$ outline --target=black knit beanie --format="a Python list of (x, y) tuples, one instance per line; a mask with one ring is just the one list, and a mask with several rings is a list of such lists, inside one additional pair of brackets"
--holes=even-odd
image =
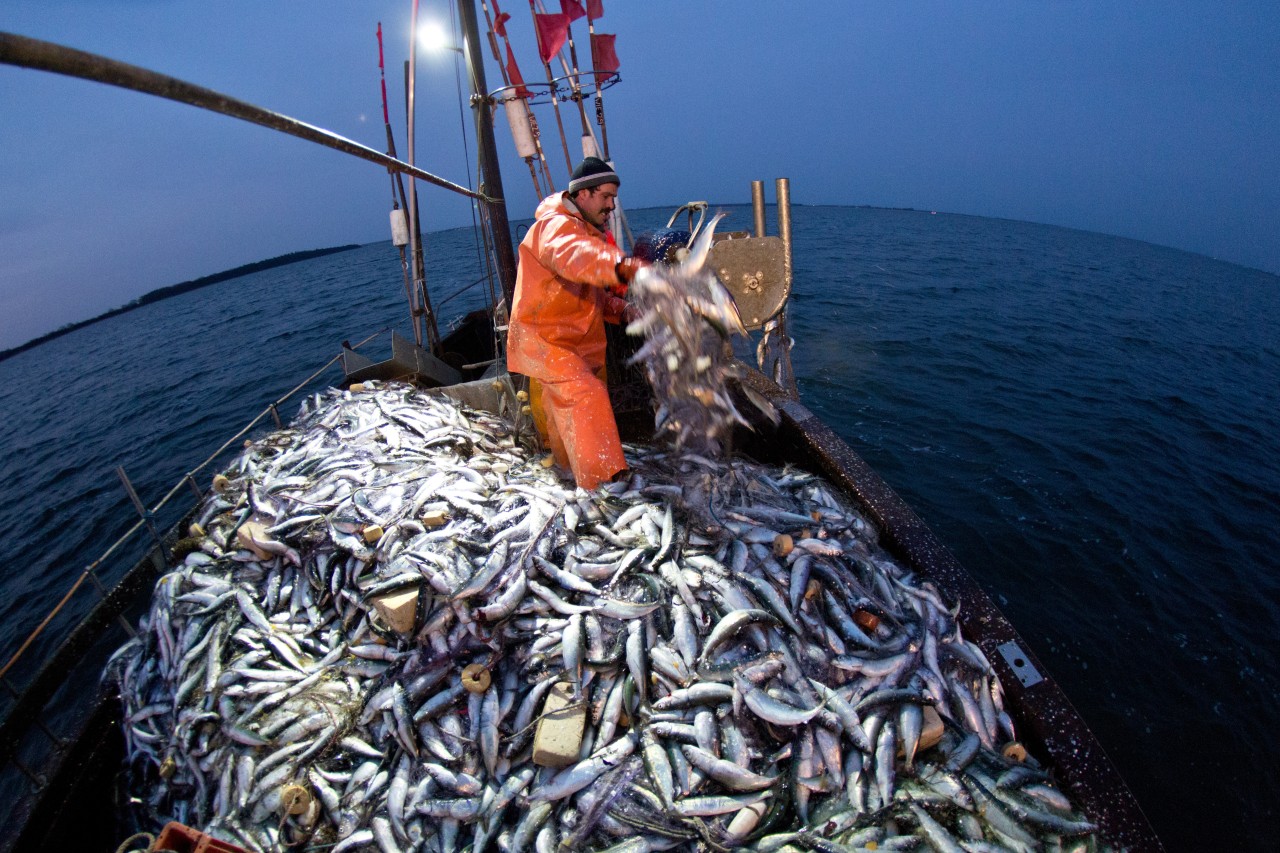
[(605, 184), (611, 183), (620, 185), (620, 180), (610, 165), (596, 157), (586, 157), (577, 167), (572, 174), (567, 190), (571, 194), (576, 192)]

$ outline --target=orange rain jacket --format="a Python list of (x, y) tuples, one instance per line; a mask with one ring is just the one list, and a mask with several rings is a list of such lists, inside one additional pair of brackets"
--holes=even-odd
[(616, 266), (624, 257), (624, 252), (606, 240), (603, 233), (587, 222), (567, 195), (559, 193), (542, 200), (537, 209), (534, 222), (519, 247), (519, 263), (508, 337), (508, 369), (545, 382), (567, 381), (597, 371), (605, 365), (605, 321), (619, 323), (626, 301), (609, 293), (605, 288), (619, 284)]
[(627, 303), (605, 289), (619, 283), (616, 266), (625, 256), (603, 233), (587, 222), (567, 195), (552, 195), (539, 204), (533, 224), (519, 248), (519, 264), (508, 337), (508, 368), (531, 377), (531, 403), (535, 419), (558, 463), (571, 469), (577, 485), (590, 490), (627, 468), (604, 378), (606, 343), (604, 322), (618, 322)]

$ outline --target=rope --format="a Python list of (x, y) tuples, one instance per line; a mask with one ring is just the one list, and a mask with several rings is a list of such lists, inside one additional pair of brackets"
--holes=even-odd
[[(484, 280), (488, 283), (490, 309), (496, 315), (492, 326), (495, 355), (499, 358), (505, 357), (505, 337), (497, 322), (496, 311), (498, 300), (498, 295), (494, 285), (496, 270), (496, 262), (494, 258), (497, 248), (490, 242), (490, 225), (487, 209), (481, 209), (480, 214), (484, 228), (480, 229), (485, 245), (485, 251), (483, 257), (486, 274)], [(506, 309), (509, 318), (511, 306), (507, 305)]]
[[(125, 839), (116, 849), (116, 853), (144, 853), (152, 848), (156, 842), (156, 837), (147, 832), (140, 832)], [(146, 846), (141, 848), (133, 848), (131, 847), (135, 842), (146, 841)]]
[[(91, 568), (86, 568), (59, 602), (24, 642), (0, 671), (0, 679), (6, 674), (49, 623), (60, 611), (73, 594), (77, 591), (91, 572)], [(130, 535), (142, 525), (140, 521), (125, 535)]]
[(440, 301), (438, 305), (443, 306), (453, 299), (461, 295), (477, 285), (487, 281), (491, 281), (491, 275), (485, 275), (463, 286)]

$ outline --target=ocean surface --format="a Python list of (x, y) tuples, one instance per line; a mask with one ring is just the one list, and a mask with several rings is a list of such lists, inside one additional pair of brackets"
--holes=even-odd
[[(1118, 766), (1169, 849), (1271, 849), (1280, 833), (1280, 670), (1276, 661), (1280, 620), (1280, 330), (1280, 277), (1184, 252), (1120, 238), (1029, 223), (923, 212), (837, 207), (795, 207), (795, 286), (790, 311), (794, 363), (802, 398), (896, 489), (995, 600), (1075, 704)], [(85, 568), (138, 519), (115, 471), (121, 465), (148, 507), (258, 413), (337, 354), (339, 345), (392, 326), (409, 334), (399, 259), (387, 242), (237, 278), (117, 316), (0, 362), (0, 655), (6, 659)], [(475, 280), (477, 249), (470, 228), (428, 235), (428, 283), (438, 303)], [(146, 542), (136, 537), (99, 571), (108, 584), (135, 561)], [(88, 584), (47, 631), (57, 638), (94, 598)], [(464, 291), (439, 309), (446, 318), (482, 303), (483, 284)], [(42, 637), (8, 679), (19, 687), (51, 644)], [(662, 225), (668, 210), (631, 212), (633, 229)], [(166, 527), (192, 504), (186, 490), (155, 521)], [(730, 206), (725, 228), (749, 229), (750, 209)], [(385, 334), (367, 346), (375, 361), (390, 353)], [(340, 379), (336, 365), (317, 379), (316, 388)], [(299, 408), (297, 397), (280, 406), (286, 421)], [(217, 467), (195, 476), (205, 488)]]

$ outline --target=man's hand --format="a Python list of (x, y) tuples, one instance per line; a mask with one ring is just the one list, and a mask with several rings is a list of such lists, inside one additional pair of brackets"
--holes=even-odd
[(618, 284), (608, 286), (609, 292), (616, 296), (625, 298), (628, 285), (638, 272), (645, 267), (650, 266), (649, 262), (629, 255), (615, 265), (615, 271), (619, 280)]
[(616, 273), (621, 284), (625, 285), (631, 282), (639, 270), (650, 265), (648, 262), (630, 255), (616, 264), (615, 269)]
[(638, 272), (645, 267), (650, 266), (649, 262), (633, 256), (627, 256), (616, 265), (615, 270), (621, 283), (626, 284), (630, 283)]

